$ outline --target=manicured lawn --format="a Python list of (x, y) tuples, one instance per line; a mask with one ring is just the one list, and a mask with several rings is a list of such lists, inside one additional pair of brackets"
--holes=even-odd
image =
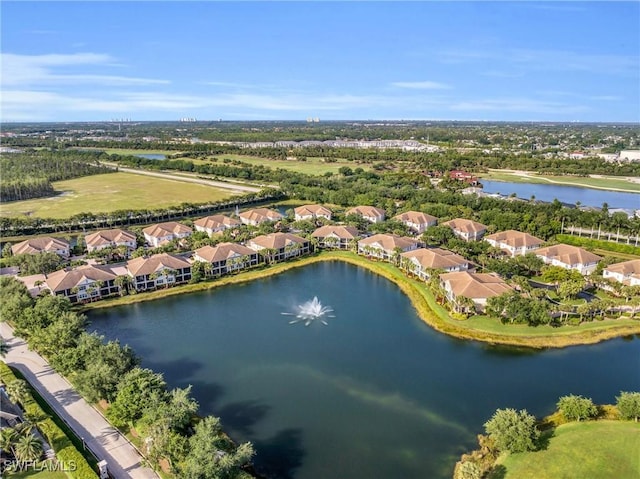
[(237, 160), (254, 165), (261, 165), (276, 169), (280, 168), (312, 175), (321, 175), (327, 172), (337, 173), (341, 167), (347, 166), (353, 169), (360, 167), (366, 170), (371, 167), (368, 165), (362, 165), (352, 161), (342, 160), (332, 163), (325, 163), (321, 158), (311, 157), (307, 157), (307, 161), (303, 162), (294, 160), (273, 160), (243, 155), (224, 154), (216, 156), (220, 165), (224, 158)]
[(0, 208), (2, 216), (28, 215), (45, 218), (66, 218), (82, 212), (109, 212), (128, 208), (143, 209), (156, 209), (188, 202), (194, 203), (220, 200), (233, 195), (228, 191), (208, 186), (134, 174), (118, 172), (91, 176), (53, 183), (55, 190), (63, 193), (55, 197), (14, 202), (3, 203)]
[(567, 424), (557, 427), (546, 449), (534, 452), (508, 455), (500, 461), (506, 470), (506, 474), (492, 475), (494, 479), (498, 477), (506, 479), (534, 479), (587, 478), (591, 479), (634, 478), (640, 477), (640, 423), (602, 420)]
[(35, 479), (67, 479), (72, 476), (70, 476), (63, 472), (57, 471), (46, 471), (27, 471), (11, 473), (4, 473), (7, 478), (18, 479), (26, 478)]
[(629, 181), (623, 178), (611, 177), (594, 178), (588, 177), (555, 176), (541, 175), (536, 176), (534, 172), (526, 177), (512, 173), (500, 171), (492, 171), (490, 172), (481, 174), (480, 177), (489, 180), (503, 181), (519, 183), (555, 184), (561, 184), (609, 189), (622, 189), (628, 191), (640, 193), (640, 183)]

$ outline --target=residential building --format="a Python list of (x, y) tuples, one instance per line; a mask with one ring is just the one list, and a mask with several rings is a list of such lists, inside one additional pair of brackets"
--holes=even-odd
[(484, 225), (475, 221), (462, 218), (458, 218), (442, 223), (445, 226), (449, 226), (456, 236), (467, 241), (476, 241), (482, 239), (486, 231), (487, 227)]
[(258, 236), (247, 242), (247, 246), (257, 252), (262, 252), (265, 256), (266, 261), (271, 263), (276, 262), (283, 261), (290, 258), (301, 256), (310, 252), (310, 241), (306, 239), (290, 233), (273, 233), (271, 234)]
[(385, 210), (371, 206), (357, 206), (346, 211), (346, 215), (357, 215), (372, 223), (377, 223), (381, 222), (385, 220), (386, 215)]
[(186, 238), (192, 234), (192, 229), (184, 225), (177, 222), (166, 222), (153, 225), (143, 229), (142, 231), (147, 242), (154, 247), (158, 247), (163, 245), (176, 239)]
[(332, 211), (322, 205), (304, 205), (294, 209), (295, 219), (296, 221), (305, 220), (314, 220), (317, 218), (324, 218), (331, 221), (332, 215)]
[(273, 222), (282, 220), (285, 217), (277, 211), (265, 208), (256, 208), (239, 213), (240, 221), (246, 225), (257, 226), (262, 223), (267, 222)]
[(47, 237), (39, 237), (35, 238), (31, 238), (13, 245), (11, 248), (13, 255), (26, 254), (38, 254), (48, 252), (55, 253), (64, 258), (68, 258), (70, 255), (70, 246), (68, 242), (59, 238)]
[(196, 230), (202, 232), (206, 232), (209, 236), (222, 231), (239, 226), (241, 222), (235, 219), (221, 214), (201, 218), (193, 222)]
[(492, 247), (498, 248), (504, 251), (512, 257), (519, 255), (524, 255), (532, 252), (538, 249), (544, 242), (544, 241), (527, 233), (520, 232), (515, 230), (506, 230), (508, 231), (499, 232), (485, 237), (484, 240), (488, 242)]
[(514, 289), (495, 273), (473, 273), (466, 271), (458, 272), (444, 273), (439, 275), (441, 285), (447, 298), (451, 303), (456, 311), (460, 311), (465, 309), (462, 298), (468, 298), (473, 301), (476, 311), (480, 312), (484, 311), (489, 298), (499, 296), (504, 293)]
[(155, 288), (159, 286), (166, 286), (186, 282), (191, 279), (191, 265), (184, 257), (164, 253), (150, 256), (151, 257), (139, 257), (128, 261), (126, 266), (128, 273), (133, 279), (133, 286), (138, 291), (142, 291)]
[(595, 269), (598, 262), (603, 258), (582, 248), (565, 244), (558, 244), (536, 250), (535, 254), (539, 257), (547, 264), (561, 267), (565, 269), (570, 269), (578, 271), (584, 275), (591, 274)]
[(193, 257), (194, 260), (211, 264), (211, 269), (209, 274), (213, 276), (219, 276), (230, 272), (248, 268), (257, 265), (259, 260), (257, 252), (245, 246), (234, 243), (220, 243), (214, 247), (210, 246), (205, 246), (196, 250)]
[(109, 230), (104, 230), (89, 234), (85, 236), (85, 242), (87, 250), (89, 253), (107, 248), (115, 248), (123, 246), (130, 250), (135, 250), (137, 246), (137, 242), (136, 235), (130, 232), (119, 229), (111, 229)]
[(629, 261), (613, 264), (606, 267), (603, 272), (603, 277), (629, 286), (640, 286), (640, 259), (637, 259)]
[(414, 250), (418, 248), (419, 243), (415, 238), (403, 237), (392, 234), (376, 234), (358, 241), (358, 254), (374, 257), (390, 261), (400, 253)]
[(412, 231), (418, 234), (422, 233), (429, 227), (437, 224), (438, 219), (435, 217), (422, 212), (414, 211), (408, 211), (392, 217), (393, 219), (401, 222), (407, 226)]
[(71, 303), (75, 303), (98, 300), (105, 296), (119, 293), (119, 287), (115, 284), (116, 274), (107, 266), (88, 265), (70, 269), (65, 269), (54, 272), (48, 275), (45, 281), (47, 286), (53, 295), (58, 295), (68, 297)]
[(450, 178), (470, 184), (471, 186), (475, 186), (479, 184), (479, 181), (477, 177), (470, 173), (466, 172), (462, 170), (452, 170), (448, 173)]
[(355, 227), (348, 226), (326, 225), (317, 229), (312, 233), (312, 237), (316, 238), (318, 242), (318, 247), (323, 248), (334, 248), (346, 250), (351, 248), (352, 242), (358, 239), (359, 233)]
[(463, 257), (457, 254), (447, 250), (439, 248), (420, 248), (415, 250), (406, 252), (401, 254), (401, 266), (418, 277), (423, 280), (427, 280), (434, 271), (443, 272), (452, 272), (465, 271), (471, 268), (469, 261)]

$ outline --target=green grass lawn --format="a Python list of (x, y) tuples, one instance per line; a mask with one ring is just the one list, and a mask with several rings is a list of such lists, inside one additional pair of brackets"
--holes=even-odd
[(114, 173), (90, 176), (53, 183), (55, 190), (63, 193), (54, 197), (4, 203), (0, 207), (1, 216), (30, 215), (45, 218), (66, 218), (82, 212), (109, 212), (128, 208), (143, 209), (153, 209), (166, 207), (186, 202), (196, 203), (221, 200), (232, 195), (229, 191), (208, 186), (135, 174), (118, 172)]
[(488, 180), (503, 181), (518, 183), (556, 184), (560, 184), (589, 187), (594, 187), (608, 189), (621, 189), (627, 191), (640, 193), (640, 183), (629, 181), (623, 178), (611, 177), (610, 176), (599, 178), (583, 177), (561, 176), (537, 175), (531, 171), (531, 176), (527, 177), (507, 172), (493, 170), (487, 173), (479, 174), (480, 177)]
[(18, 479), (28, 478), (33, 479), (67, 479), (70, 477), (67, 473), (58, 471), (48, 471), (44, 470), (40, 471), (30, 470), (32, 471), (12, 472), (5, 472), (4, 474), (7, 478)]
[(600, 479), (623, 478), (628, 479), (640, 477), (640, 423), (603, 420), (602, 421), (576, 422), (563, 425), (556, 428), (545, 450), (528, 453), (512, 454), (498, 460), (506, 470), (489, 476), (493, 479), (499, 478), (510, 479), (572, 479), (577, 478)]
[(347, 166), (353, 169), (360, 167), (366, 170), (371, 167), (368, 165), (362, 165), (352, 161), (342, 160), (332, 163), (325, 163), (322, 158), (312, 157), (307, 157), (307, 161), (303, 162), (294, 160), (273, 160), (243, 155), (223, 154), (225, 155), (217, 155), (218, 163), (221, 163), (222, 159), (227, 158), (240, 161), (254, 165), (261, 165), (276, 169), (280, 168), (312, 175), (320, 175), (328, 172), (337, 173), (341, 167)]
[(240, 283), (281, 273), (290, 269), (325, 260), (338, 260), (361, 266), (388, 279), (398, 285), (409, 298), (421, 318), (436, 330), (459, 338), (477, 340), (497, 344), (505, 344), (535, 348), (560, 347), (579, 344), (587, 344), (625, 335), (638, 334), (640, 330), (640, 320), (622, 318), (588, 322), (575, 326), (553, 327), (549, 325), (534, 327), (522, 324), (510, 325), (502, 324), (499, 320), (485, 316), (474, 316), (466, 320), (459, 320), (451, 317), (446, 309), (436, 301), (424, 282), (409, 278), (395, 266), (385, 262), (373, 261), (350, 252), (342, 251), (329, 251), (269, 266), (264, 265), (241, 273), (195, 284), (190, 284), (136, 295), (113, 298), (81, 306), (82, 310), (95, 309), (157, 299), (168, 296), (200, 291), (232, 284)]

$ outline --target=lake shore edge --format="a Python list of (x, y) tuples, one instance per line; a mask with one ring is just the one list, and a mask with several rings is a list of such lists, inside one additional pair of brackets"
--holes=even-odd
[(517, 326), (497, 324), (505, 329), (504, 334), (471, 327), (467, 324), (474, 319), (458, 320), (451, 318), (445, 308), (436, 303), (435, 299), (424, 284), (407, 277), (398, 269), (388, 263), (374, 262), (350, 252), (340, 251), (330, 251), (300, 258), (284, 263), (279, 263), (208, 281), (102, 300), (98, 302), (82, 305), (78, 310), (83, 312), (150, 301), (172, 296), (204, 291), (224, 286), (244, 283), (276, 275), (290, 270), (325, 261), (340, 261), (364, 268), (373, 273), (384, 277), (395, 284), (407, 295), (421, 320), (437, 331), (459, 339), (474, 340), (490, 344), (538, 349), (558, 348), (599, 343), (606, 340), (633, 335), (640, 334), (640, 321), (628, 319), (606, 320), (578, 326), (565, 326), (558, 328), (552, 334), (534, 333), (544, 327), (533, 328), (525, 326), (534, 330), (526, 333), (510, 332), (508, 328), (513, 328)]

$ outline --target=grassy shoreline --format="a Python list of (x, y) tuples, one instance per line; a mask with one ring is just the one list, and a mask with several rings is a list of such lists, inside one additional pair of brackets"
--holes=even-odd
[(577, 345), (593, 344), (606, 340), (640, 333), (640, 321), (629, 319), (595, 321), (577, 326), (569, 326), (554, 328), (550, 326), (530, 327), (526, 325), (504, 325), (493, 319), (481, 316), (473, 317), (467, 320), (458, 320), (451, 318), (445, 308), (437, 303), (425, 284), (407, 277), (395, 267), (387, 263), (373, 262), (349, 252), (337, 251), (320, 253), (288, 262), (252, 270), (214, 280), (110, 299), (83, 305), (81, 312), (154, 300), (166, 297), (207, 290), (234, 284), (239, 284), (279, 274), (292, 269), (323, 261), (341, 261), (362, 267), (395, 283), (408, 297), (422, 320), (431, 327), (442, 333), (461, 339), (475, 340), (487, 343), (540, 349), (547, 348), (558, 348)]
[(608, 177), (581, 177), (542, 175), (532, 172), (515, 172), (511, 170), (491, 170), (487, 173), (479, 174), (479, 178), (494, 181), (537, 184), (550, 184), (579, 187), (628, 193), (640, 193), (640, 183), (631, 182), (623, 178)]

